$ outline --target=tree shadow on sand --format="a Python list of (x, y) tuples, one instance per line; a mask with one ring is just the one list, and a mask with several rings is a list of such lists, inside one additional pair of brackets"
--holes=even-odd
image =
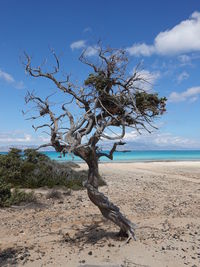
[(25, 263), (28, 258), (30, 255), (27, 248), (18, 247), (16, 248), (9, 248), (2, 250), (0, 250), (0, 266), (17, 266), (18, 262)]
[[(95, 222), (83, 226), (82, 229), (76, 229), (77, 231), (73, 237), (71, 237), (69, 233), (67, 233), (63, 234), (62, 242), (68, 242), (75, 245), (79, 245), (81, 246), (85, 244), (89, 244), (93, 245), (97, 244), (101, 244), (109, 242), (109, 243), (114, 240), (118, 241), (123, 239), (118, 234), (118, 232), (109, 231), (101, 227), (103, 222), (104, 227), (106, 222), (108, 223), (110, 222), (106, 221), (100, 220), (102, 221)], [(124, 237), (123, 240), (125, 240)]]

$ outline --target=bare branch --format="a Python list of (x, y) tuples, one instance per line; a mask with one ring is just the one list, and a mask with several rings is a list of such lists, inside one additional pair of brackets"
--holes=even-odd
[(46, 143), (48, 144), (43, 144), (36, 148), (35, 150), (38, 150), (42, 148), (48, 147), (52, 147), (52, 144), (50, 143)]
[(120, 145), (125, 145), (126, 143), (121, 141), (120, 142), (116, 142), (114, 143), (112, 148), (109, 153), (109, 154), (101, 152), (98, 152), (97, 155), (99, 159), (101, 157), (104, 156), (110, 159), (111, 160), (113, 160), (113, 155), (116, 150), (117, 146)]
[[(99, 42), (97, 50), (98, 50), (97, 56), (100, 60), (99, 64), (93, 63), (91, 57), (89, 60), (85, 50), (78, 59), (83, 63), (91, 67), (93, 71), (84, 82), (83, 86), (75, 86), (69, 79), (68, 74), (66, 80), (60, 81), (54, 76), (60, 71), (60, 65), (59, 60), (54, 50), (50, 50), (56, 62), (56, 66), (52, 72), (44, 72), (41, 67), (32, 68), (31, 63), (31, 57), (26, 54), (25, 55), (27, 61), (26, 66), (26, 71), (33, 77), (43, 77), (52, 81), (58, 88), (58, 89), (72, 97), (70, 101), (65, 103), (61, 106), (63, 113), (57, 115), (50, 109), (49, 96), (44, 100), (32, 93), (28, 93), (26, 97), (26, 103), (33, 102), (36, 106), (40, 114), (29, 118), (35, 120), (38, 118), (49, 117), (50, 123), (45, 123), (38, 126), (33, 126), (35, 130), (43, 128), (49, 128), (51, 137), (51, 141), (56, 150), (62, 150), (64, 146), (71, 146), (70, 151), (75, 151), (82, 146), (94, 148), (100, 139), (117, 140), (123, 139), (127, 127), (135, 128), (138, 132), (143, 129), (150, 133), (150, 128), (155, 128), (152, 123), (153, 119), (164, 112), (165, 108), (165, 98), (159, 99), (157, 95), (146, 92), (138, 86), (142, 82), (146, 79), (140, 71), (140, 64), (137, 65), (132, 75), (126, 75), (126, 71), (128, 59), (125, 51), (121, 49), (103, 48)], [(76, 105), (81, 111), (80, 118), (76, 121), (73, 113), (69, 107), (69, 104)], [(110, 126), (122, 127), (121, 134), (113, 133), (111, 136), (106, 133)], [(68, 118), (69, 125), (65, 123)]]

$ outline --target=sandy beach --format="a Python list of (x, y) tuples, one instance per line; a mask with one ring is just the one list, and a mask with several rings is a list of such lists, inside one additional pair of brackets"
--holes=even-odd
[[(136, 226), (136, 233), (137, 241), (132, 241), (124, 246), (124, 240), (120, 240), (116, 235), (118, 228), (110, 222), (104, 219), (97, 208), (89, 201), (85, 190), (75, 191), (70, 193), (62, 191), (62, 199), (46, 199), (47, 190), (36, 190), (39, 200), (39, 204), (33, 204), (22, 207), (13, 207), (0, 210), (0, 266), (56, 266), (75, 267), (87, 265), (114, 266), (179, 267), (187, 266), (194, 267), (200, 266), (200, 162), (149, 162), (147, 163), (100, 163), (100, 172), (105, 179), (108, 185), (100, 188), (121, 210)], [(81, 168), (86, 169), (85, 165), (81, 163)]]

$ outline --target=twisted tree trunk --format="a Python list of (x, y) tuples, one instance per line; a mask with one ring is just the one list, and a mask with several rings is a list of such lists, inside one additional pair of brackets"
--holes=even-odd
[(98, 160), (94, 153), (92, 157), (91, 154), (88, 160), (86, 161), (88, 165), (89, 169), (88, 176), (88, 180), (86, 184), (85, 184), (89, 198), (92, 202), (92, 203), (98, 207), (104, 217), (110, 220), (114, 223), (120, 227), (119, 235), (121, 236), (128, 237), (127, 242), (129, 242), (131, 238), (135, 239), (134, 229), (134, 225), (121, 213), (119, 208), (111, 202), (109, 200), (104, 194), (98, 191), (98, 182), (100, 178), (98, 167)]

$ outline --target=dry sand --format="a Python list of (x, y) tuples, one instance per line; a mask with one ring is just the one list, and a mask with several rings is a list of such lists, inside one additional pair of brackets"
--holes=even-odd
[[(136, 233), (137, 241), (132, 241), (126, 245), (116, 237), (117, 227), (102, 217), (98, 209), (89, 201), (85, 190), (72, 192), (71, 195), (64, 194), (61, 199), (46, 199), (44, 190), (37, 191), (41, 204), (24, 207), (14, 207), (0, 210), (0, 266), (55, 266), (77, 267), (86, 265), (115, 266), (136, 266), (167, 267), (200, 266), (200, 162), (152, 162), (148, 163), (110, 163), (100, 164), (100, 171), (107, 181), (108, 186), (100, 188), (114, 203), (120, 206), (122, 212), (133, 222), (137, 225)], [(85, 168), (85, 164), (80, 167)]]

